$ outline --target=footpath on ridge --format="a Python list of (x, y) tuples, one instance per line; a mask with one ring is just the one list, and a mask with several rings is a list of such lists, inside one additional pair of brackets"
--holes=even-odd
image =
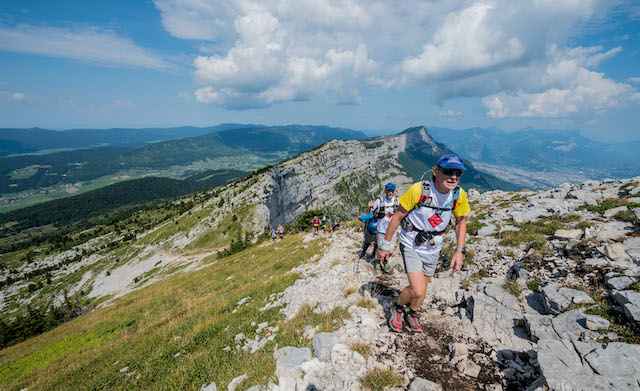
[[(419, 314), (424, 330), (423, 334), (391, 333), (387, 325), (389, 309), (407, 280), (399, 265), (401, 261), (399, 254), (393, 256), (391, 274), (376, 273), (369, 259), (358, 259), (363, 232), (348, 227), (332, 235), (327, 251), (316, 261), (305, 263), (294, 270), (303, 277), (282, 292), (273, 295), (264, 308), (281, 305), (287, 318), (292, 318), (305, 304), (324, 314), (337, 306), (347, 308), (350, 315), (334, 333), (319, 333), (310, 324), (303, 333), (311, 342), (312, 348), (282, 347), (274, 352), (276, 382), (254, 386), (250, 390), (358, 390), (363, 388), (362, 379), (376, 370), (397, 374), (401, 381), (388, 389), (407, 390), (640, 390), (640, 297), (638, 280), (640, 276), (640, 204), (638, 178), (629, 180), (599, 182), (592, 181), (539, 192), (506, 193), (498, 191), (481, 194), (469, 190), (478, 225), (468, 241), (468, 258), (462, 271), (451, 274), (444, 259), (430, 284)], [(367, 345), (371, 349), (367, 357), (357, 352), (357, 345)], [(445, 244), (453, 240), (454, 234), (452, 229), (445, 236)], [(305, 241), (316, 240), (313, 235), (307, 234)]]

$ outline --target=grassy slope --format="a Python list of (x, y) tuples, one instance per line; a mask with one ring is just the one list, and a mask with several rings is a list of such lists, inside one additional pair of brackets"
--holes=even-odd
[[(298, 276), (287, 272), (293, 267), (305, 262), (323, 249), (324, 241), (316, 240), (303, 245), (302, 235), (294, 235), (279, 243), (262, 248), (253, 248), (216, 261), (209, 257), (210, 266), (151, 286), (133, 293), (110, 306), (73, 320), (47, 333), (0, 351), (0, 384), (3, 389), (126, 389), (199, 389), (203, 383), (214, 381), (220, 386), (245, 373), (249, 375), (248, 385), (265, 382), (275, 369), (272, 353), (274, 345), (306, 346), (309, 342), (301, 337), (301, 329), (308, 324), (319, 324), (324, 331), (334, 328), (333, 319), (344, 315), (344, 309), (327, 316), (320, 316), (306, 310), (292, 321), (278, 323), (280, 329), (276, 338), (263, 349), (251, 355), (241, 350), (236, 353), (224, 351), (224, 347), (233, 346), (234, 335), (241, 333), (252, 339), (257, 333), (251, 322), (269, 322), (270, 327), (283, 319), (277, 308), (259, 312), (269, 296), (292, 284)], [(236, 309), (236, 303), (244, 297), (251, 297), (250, 303)], [(119, 371), (126, 366), (136, 375), (127, 376)]]

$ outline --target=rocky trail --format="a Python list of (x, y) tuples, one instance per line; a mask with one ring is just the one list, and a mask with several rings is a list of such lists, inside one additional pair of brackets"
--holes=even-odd
[[(638, 179), (620, 181), (588, 182), (535, 193), (469, 192), (474, 216), (478, 222), (468, 240), (468, 258), (462, 271), (453, 273), (441, 267), (431, 282), (419, 315), (424, 329), (423, 334), (391, 333), (387, 325), (389, 310), (407, 279), (399, 267), (401, 260), (397, 253), (391, 260), (396, 265), (390, 274), (376, 273), (369, 259), (358, 259), (361, 232), (349, 228), (333, 235), (329, 249), (319, 260), (299, 266), (296, 271), (304, 277), (283, 292), (274, 295), (264, 308), (283, 305), (284, 315), (292, 318), (303, 305), (311, 305), (317, 313), (327, 312), (337, 306), (348, 308), (350, 318), (334, 333), (317, 333), (311, 325), (303, 331), (314, 348), (283, 347), (274, 352), (277, 382), (254, 386), (250, 390), (358, 390), (363, 388), (363, 379), (376, 370), (397, 374), (400, 381), (387, 389), (432, 390), (640, 390), (640, 295), (638, 287), (640, 244), (638, 225), (640, 206)], [(355, 346), (370, 347), (366, 358)], [(310, 234), (305, 240), (316, 240)], [(599, 209), (584, 206), (605, 206)], [(452, 239), (452, 230), (446, 235)]]

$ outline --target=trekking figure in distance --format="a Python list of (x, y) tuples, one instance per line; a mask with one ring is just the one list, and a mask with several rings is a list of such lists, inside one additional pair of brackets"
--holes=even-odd
[(277, 231), (281, 240), (283, 239), (284, 230), (281, 224), (278, 224)]
[[(395, 195), (396, 185), (390, 182), (385, 185), (385, 195), (375, 200), (372, 206), (372, 212), (374, 213), (374, 217), (378, 220), (377, 227), (377, 242), (380, 243), (385, 237), (386, 232), (393, 215), (398, 208), (399, 204)], [(379, 259), (375, 267), (376, 271), (380, 271), (384, 270), (387, 274), (390, 270), (388, 260), (384, 260)], [(395, 249), (397, 238), (395, 231), (390, 241), (392, 246), (389, 249), (389, 256), (391, 256)]]
[(338, 231), (342, 228), (341, 227), (340, 221), (341, 221), (339, 216), (336, 216), (333, 218), (332, 231)]
[(272, 241), (275, 242), (277, 237), (276, 230), (272, 228), (270, 231), (270, 234), (272, 238)]
[(374, 215), (371, 211), (371, 206), (373, 205), (373, 201), (371, 201), (368, 209), (368, 213), (359, 216), (359, 218), (365, 225), (364, 232), (364, 236), (362, 249), (359, 255), (360, 258), (364, 258), (370, 245), (373, 244), (374, 246), (373, 254), (375, 256), (377, 248), (377, 219), (374, 218)]
[(443, 234), (453, 216), (455, 220), (455, 229), (457, 245), (449, 266), (455, 273), (462, 268), (465, 251), (466, 222), (465, 217), (471, 210), (465, 192), (458, 184), (465, 168), (461, 158), (453, 153), (441, 157), (433, 168), (431, 180), (413, 184), (406, 193), (399, 198), (399, 207), (390, 222), (383, 240), (379, 242), (378, 254), (382, 262), (388, 258), (392, 238), (397, 228), (402, 227), (399, 236), (400, 247), (409, 283), (401, 292), (396, 303), (391, 309), (389, 324), (392, 331), (401, 332), (404, 319), (412, 332), (423, 332), (416, 313), (425, 298), (427, 286), (436, 269), (443, 241)]
[(315, 236), (319, 235), (318, 234), (320, 223), (320, 221), (317, 216), (314, 216), (314, 218), (312, 221), (313, 231), (313, 235)]

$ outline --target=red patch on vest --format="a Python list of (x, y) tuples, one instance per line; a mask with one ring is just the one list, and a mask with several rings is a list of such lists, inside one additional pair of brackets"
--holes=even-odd
[(428, 219), (428, 220), (434, 229), (437, 225), (438, 225), (443, 222), (443, 221), (438, 214), (435, 214)]

